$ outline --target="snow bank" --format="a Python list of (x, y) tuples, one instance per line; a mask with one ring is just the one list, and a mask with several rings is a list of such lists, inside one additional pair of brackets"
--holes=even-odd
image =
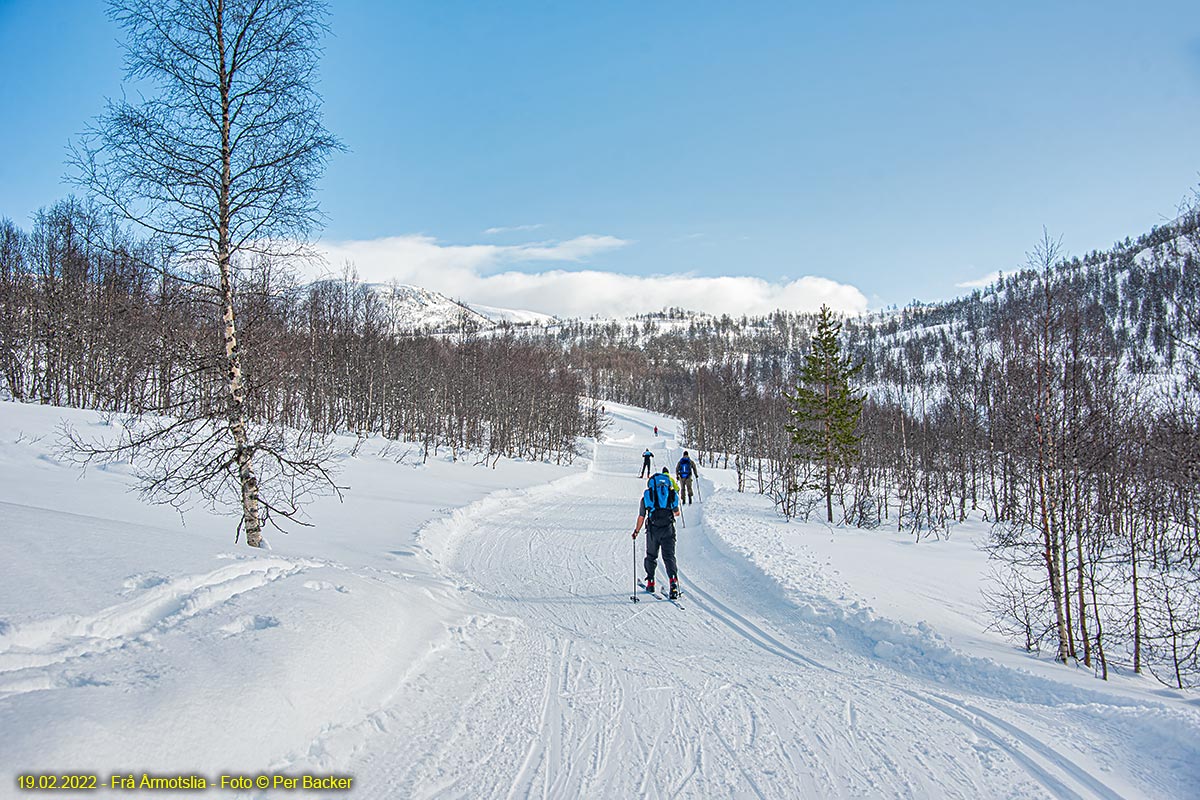
[[(1176, 729), (1200, 733), (1200, 717), (1174, 694), (1145, 679), (1098, 682), (1089, 671), (1064, 668), (1018, 652), (1000, 638), (983, 631), (984, 619), (978, 577), (985, 569), (986, 555), (967, 538), (915, 545), (907, 538), (881, 531), (842, 531), (817, 523), (784, 523), (768, 499), (721, 488), (705, 503), (705, 524), (729, 551), (744, 557), (770, 579), (781, 599), (792, 606), (797, 619), (837, 646), (938, 686), (1000, 700), (1035, 705), (1128, 709), (1173, 721), (1158, 728), (1163, 741), (1173, 740)], [(873, 594), (897, 616), (885, 618), (861, 598)], [(945, 626), (957, 631), (954, 642), (948, 641), (939, 630)], [(992, 657), (999, 652), (1008, 656), (1005, 664)], [(1200, 743), (1187, 748), (1200, 757)]]
[(349, 486), (344, 503), (325, 497), (310, 507), (309, 527), (272, 535), (270, 552), (231, 547), (236, 520), (195, 511), (182, 518), (169, 508), (144, 505), (132, 491), (128, 468), (91, 469), (84, 476), (58, 459), (56, 429), (63, 418), (79, 430), (104, 429), (106, 419), (92, 412), (4, 403), (0, 407), (0, 625), (0, 794), (7, 797), (17, 771), (141, 771), (215, 774), (222, 770), (256, 774), (272, 766), (343, 766), (374, 715), (428, 659), (460, 639), (464, 630), (487, 624), (464, 593), (421, 557), (416, 533), (422, 526), (502, 488), (538, 484), (573, 472), (546, 464), (501, 462), (498, 470), (435, 459), (425, 464), (397, 463), (395, 447), (370, 439), (353, 458), (343, 456), (339, 483)]

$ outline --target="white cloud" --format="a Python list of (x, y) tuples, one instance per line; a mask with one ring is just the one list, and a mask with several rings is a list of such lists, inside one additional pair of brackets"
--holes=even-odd
[(632, 242), (607, 235), (585, 235), (561, 242), (537, 243), (512, 246), (505, 251), (505, 257), (517, 261), (564, 261), (581, 262), (594, 254), (623, 247)]
[(494, 306), (531, 310), (563, 316), (619, 315), (655, 311), (671, 305), (714, 314), (763, 314), (780, 308), (797, 311), (817, 310), (823, 303), (843, 312), (861, 312), (867, 309), (867, 299), (857, 288), (824, 278), (810, 276), (773, 282), (750, 276), (707, 277), (684, 274), (642, 276), (588, 269), (532, 272), (492, 271), (513, 263), (551, 261), (582, 262), (592, 255), (626, 246), (630, 242), (611, 236), (587, 235), (564, 241), (508, 245), (448, 245), (421, 234), (372, 240), (325, 243), (319, 245), (334, 273), (350, 261), (365, 282), (399, 281), (439, 291), (458, 299)]
[(488, 228), (482, 232), (486, 235), (493, 235), (512, 232), (520, 232), (536, 230), (544, 227), (544, 223), (537, 223), (535, 224), (527, 224), (512, 226), (501, 226)]
[(580, 262), (594, 254), (623, 247), (630, 242), (611, 236), (586, 235), (559, 242), (540, 242), (511, 245), (478, 244), (470, 245), (443, 245), (431, 236), (413, 234), (371, 240), (319, 243), (318, 248), (336, 272), (347, 260), (354, 264), (362, 278), (371, 281), (384, 281), (410, 274), (425, 274), (444, 270), (454, 274), (463, 271), (474, 273), (509, 263), (532, 261), (561, 261)]
[(955, 284), (956, 288), (970, 289), (985, 288), (994, 284), (1000, 276), (1000, 271), (996, 270), (979, 278), (962, 282)]

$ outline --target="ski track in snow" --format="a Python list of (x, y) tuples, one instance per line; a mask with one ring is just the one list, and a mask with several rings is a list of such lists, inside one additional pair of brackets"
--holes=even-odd
[(568, 798), (573, 797), (993, 797), (1118, 798), (1135, 796), (1126, 785), (1096, 776), (1096, 764), (1115, 743), (1096, 740), (1098, 758), (1082, 763), (1034, 732), (1017, 702), (975, 701), (828, 640), (826, 618), (804, 621), (800, 608), (783, 608), (783, 630), (748, 608), (745, 595), (756, 576), (712, 538), (700, 504), (684, 507), (688, 527), (678, 529), (684, 610), (643, 593), (641, 604), (630, 603), (636, 557), (640, 577), (641, 539), (635, 557), (629, 535), (643, 481), (634, 478), (645, 433), (597, 445), (590, 473), (466, 508), (448, 525), (433, 527), (424, 540), (504, 635), (471, 631), (428, 660), (394, 697), (387, 716), (406, 741), (364, 732), (349, 763), (361, 783), (404, 797)]
[[(45, 667), (97, 655), (138, 643), (150, 642), (155, 635), (234, 598), (280, 579), (323, 564), (313, 561), (270, 556), (260, 557), (230, 556), (234, 560), (210, 572), (151, 584), (136, 592), (132, 598), (89, 615), (67, 615), (10, 626), (0, 637), (0, 696), (50, 688), (48, 674), (38, 671)], [(225, 632), (233, 633), (277, 624), (266, 617), (239, 620)], [(137, 590), (136, 582), (128, 582), (131, 590)]]

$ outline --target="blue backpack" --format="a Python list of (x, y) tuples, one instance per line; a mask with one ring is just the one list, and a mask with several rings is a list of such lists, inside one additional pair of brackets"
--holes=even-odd
[(677, 473), (681, 479), (686, 479), (691, 476), (692, 468), (692, 463), (690, 459), (685, 457), (678, 462), (677, 469)]
[(648, 480), (643, 499), (648, 515), (648, 525), (657, 528), (673, 526), (674, 518), (673, 512), (678, 506), (678, 501), (669, 476), (663, 473), (657, 473)]

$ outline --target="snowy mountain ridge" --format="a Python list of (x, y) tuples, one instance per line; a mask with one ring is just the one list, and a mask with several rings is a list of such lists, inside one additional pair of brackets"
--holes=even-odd
[(394, 330), (398, 332), (420, 331), (427, 332), (439, 332), (460, 329), (464, 324), (480, 328), (490, 328), (495, 324), (490, 318), (461, 303), (435, 291), (408, 284), (397, 284), (367, 283), (363, 287), (383, 299), (389, 311), (389, 317)]
[(383, 299), (387, 306), (394, 332), (441, 333), (459, 331), (465, 326), (478, 331), (489, 331), (506, 325), (517, 326), (549, 326), (557, 321), (554, 316), (527, 310), (502, 308), (456, 300), (440, 292), (411, 284), (389, 283), (365, 283), (363, 288)]

